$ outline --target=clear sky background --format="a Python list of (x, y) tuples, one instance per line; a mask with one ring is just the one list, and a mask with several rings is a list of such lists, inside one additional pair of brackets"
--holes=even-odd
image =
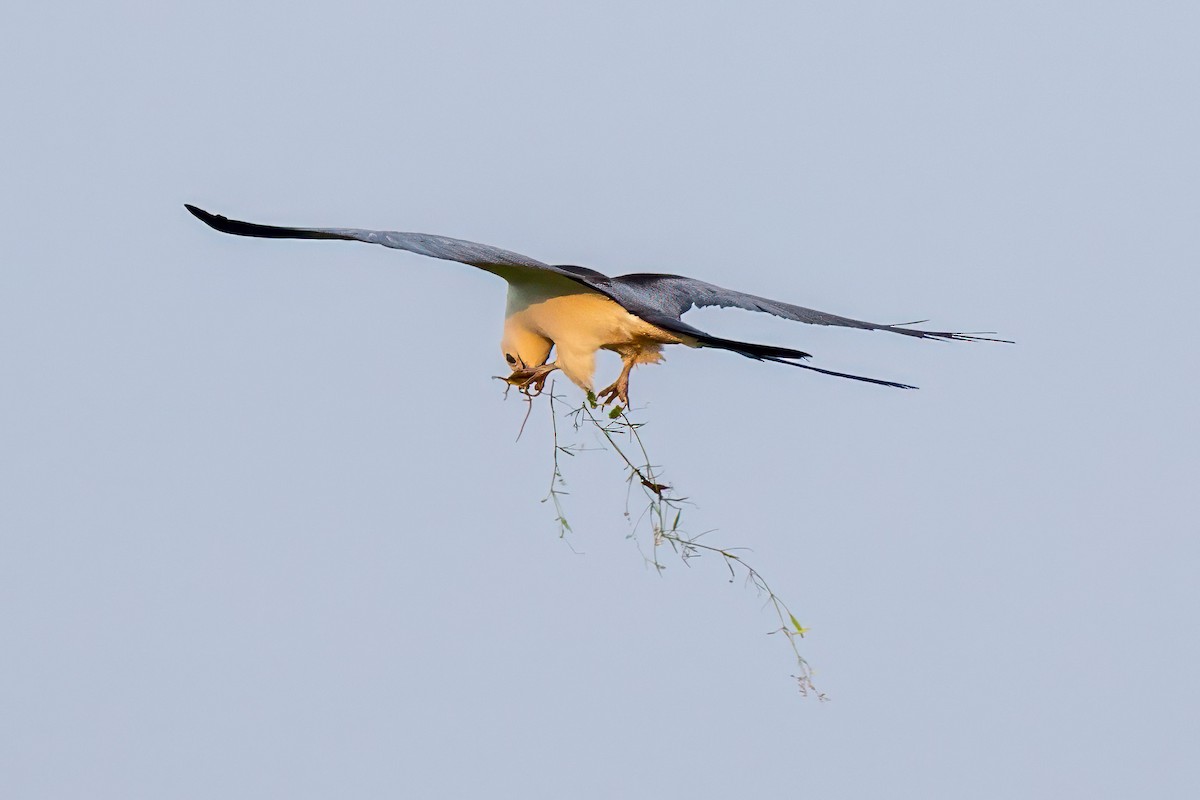
[[(0, 31), (0, 231), (0, 795), (6, 798), (495, 797), (1195, 797), (1200, 781), (1196, 623), (1198, 600), (1196, 299), (1200, 292), (1200, 11), (1194, 3), (346, 3), (15, 4)], [(573, 536), (560, 542), (544, 496), (550, 473), (549, 414), (541, 404), (516, 443), (525, 405), (500, 391), (503, 283), (471, 268), (353, 243), (264, 241), (221, 236), (188, 216), (184, 202), (257, 222), (427, 230), (611, 272), (670, 271), (838, 313), (891, 322), (930, 317), (939, 328), (1000, 331), (1017, 346), (941, 344), (708, 311), (688, 316), (703, 327), (812, 351), (816, 365), (918, 384), (918, 393), (867, 386), (711, 351), (670, 350), (666, 366), (637, 370), (631, 387), (653, 456), (696, 505), (684, 519), (715, 542), (743, 546), (811, 631), (802, 646), (830, 703), (800, 698), (769, 610), (710, 558), (654, 576), (627, 535), (621, 468), (605, 453), (588, 453), (567, 463)]]

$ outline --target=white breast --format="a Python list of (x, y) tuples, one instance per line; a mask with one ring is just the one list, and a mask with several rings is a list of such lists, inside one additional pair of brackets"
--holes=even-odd
[(577, 290), (568, 294), (539, 291), (540, 287), (510, 286), (508, 301), (508, 324), (520, 326), (552, 340), (560, 348), (597, 350), (603, 348), (621, 351), (626, 345), (680, 343), (680, 338), (631, 314), (613, 300), (577, 285)]
[(586, 389), (590, 389), (596, 351), (600, 349), (612, 350), (640, 362), (658, 361), (661, 345), (686, 342), (683, 338), (639, 318), (611, 299), (562, 276), (549, 274), (532, 281), (510, 281), (507, 307), (506, 332), (528, 332), (550, 340), (556, 346), (555, 362), (574, 382)]

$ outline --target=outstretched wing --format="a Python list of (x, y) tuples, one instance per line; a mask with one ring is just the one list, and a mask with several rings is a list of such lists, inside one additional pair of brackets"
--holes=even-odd
[(492, 246), (432, 234), (341, 228), (308, 228), (272, 226), (229, 219), (220, 215), (215, 215), (189, 204), (184, 204), (188, 211), (214, 229), (226, 233), (250, 237), (345, 240), (372, 243), (436, 258), (464, 263), (506, 277), (526, 270), (561, 275), (594, 290), (604, 292), (600, 287), (607, 283), (607, 277), (598, 272), (577, 267), (568, 268), (550, 265), (520, 254)]
[(786, 319), (817, 325), (837, 326), (869, 330), (879, 330), (915, 337), (941, 340), (1010, 342), (992, 337), (981, 332), (969, 333), (921, 330), (901, 325), (880, 324), (849, 318), (731, 290), (683, 276), (650, 274), (633, 274), (611, 278), (609, 289), (622, 305), (628, 302), (654, 308), (675, 319), (694, 307), (729, 307), (767, 313)]

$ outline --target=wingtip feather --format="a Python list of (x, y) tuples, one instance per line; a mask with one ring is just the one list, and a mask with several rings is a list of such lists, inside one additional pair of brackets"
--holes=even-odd
[(206, 211), (192, 204), (185, 203), (184, 206), (192, 215), (211, 227), (218, 228), (218, 222), (223, 218)]

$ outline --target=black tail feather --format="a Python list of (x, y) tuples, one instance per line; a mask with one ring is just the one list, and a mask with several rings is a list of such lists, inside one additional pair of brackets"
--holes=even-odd
[(828, 375), (850, 379), (888, 387), (906, 389), (918, 389), (911, 385), (834, 371), (800, 363), (797, 360), (811, 358), (810, 354), (802, 351), (786, 348), (725, 339), (708, 335), (696, 336), (701, 346), (711, 347), (728, 350), (753, 359), (784, 364)]
[(851, 379), (863, 382), (895, 388), (906, 389), (917, 389), (920, 387), (889, 381), (828, 370), (779, 358), (768, 358), (764, 359), (766, 360), (781, 363), (833, 376)]
[[(697, 335), (693, 332), (691, 335), (698, 340), (701, 346), (723, 349), (738, 353), (747, 357), (759, 360), (806, 359), (813, 357), (809, 353), (789, 348), (726, 339), (706, 334)], [(696, 329), (690, 329), (699, 333)]]

